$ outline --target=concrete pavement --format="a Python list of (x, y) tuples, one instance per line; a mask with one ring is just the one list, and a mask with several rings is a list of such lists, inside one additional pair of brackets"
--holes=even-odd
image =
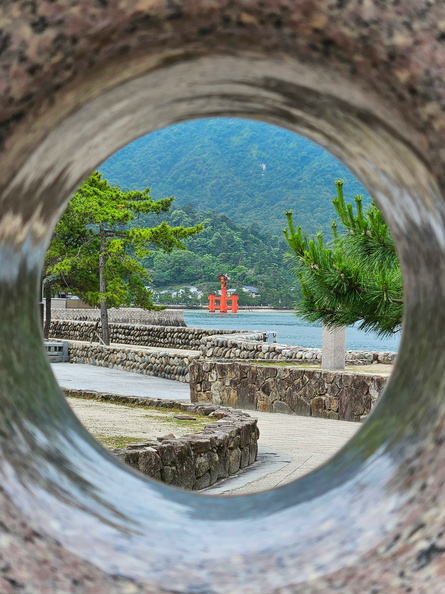
[(60, 386), (66, 388), (83, 389), (132, 396), (190, 401), (190, 391), (188, 383), (184, 383), (172, 380), (97, 366), (82, 364), (60, 363), (52, 363), (51, 367)]
[(236, 476), (224, 480), (207, 489), (206, 493), (214, 495), (240, 495), (272, 489), (292, 481), (315, 469), (334, 455), (354, 434), (363, 424), (357, 423), (292, 415), (254, 411), (245, 411), (257, 418), (260, 431), (258, 462), (244, 470)]
[[(205, 490), (206, 495), (239, 495), (271, 489), (291, 481), (313, 470), (332, 456), (348, 441), (362, 424), (350, 422), (254, 411), (245, 411), (257, 418), (260, 433), (258, 461), (234, 477), (228, 478)], [(190, 399), (188, 384), (151, 376), (100, 367), (78, 364), (57, 363), (50, 365), (61, 387), (111, 392), (117, 394), (187, 401)]]

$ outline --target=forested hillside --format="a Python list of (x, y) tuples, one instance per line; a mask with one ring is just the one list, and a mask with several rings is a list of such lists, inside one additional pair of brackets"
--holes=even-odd
[[(297, 278), (290, 271), (283, 258), (288, 248), (283, 236), (273, 236), (260, 230), (258, 223), (253, 223), (248, 226), (237, 225), (229, 218), (214, 211), (205, 213), (197, 211), (193, 205), (189, 204), (172, 210), (170, 214), (163, 214), (162, 218), (173, 226), (183, 225), (189, 227), (203, 221), (205, 230), (186, 240), (187, 250), (176, 250), (170, 253), (156, 252), (145, 258), (144, 263), (152, 278), (152, 286), (155, 291), (167, 287), (177, 287), (192, 284), (203, 290), (205, 304), (207, 294), (219, 288), (218, 275), (225, 274), (231, 278), (229, 287), (237, 290), (241, 305), (271, 305), (275, 307), (293, 307), (299, 293)], [(259, 296), (250, 300), (242, 289), (246, 284), (258, 288)], [(151, 226), (156, 224), (156, 216), (145, 216), (138, 220), (137, 224)], [(161, 301), (168, 303), (165, 293)]]
[(337, 160), (327, 152), (308, 140), (283, 129), (263, 123), (247, 120), (220, 118), (194, 121), (172, 126), (136, 140), (102, 164), (99, 169), (110, 182), (124, 189), (142, 189), (149, 186), (155, 198), (175, 195), (175, 206), (191, 203), (201, 211), (215, 211), (227, 215), (237, 224), (245, 226), (257, 223), (263, 231), (280, 234), (285, 225), (285, 210), (293, 209), (295, 222), (309, 232), (328, 231), (335, 213), (330, 200), (335, 193), (334, 180), (343, 177), (348, 196), (367, 193), (355, 177)]

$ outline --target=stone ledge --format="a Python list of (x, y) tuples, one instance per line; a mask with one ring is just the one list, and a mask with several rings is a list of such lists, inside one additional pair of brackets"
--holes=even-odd
[(359, 422), (369, 414), (383, 389), (388, 377), (377, 375), (298, 368), (298, 365), (282, 367), (271, 365), (259, 365), (254, 362), (200, 360), (196, 359), (190, 364), (190, 393), (192, 402), (210, 402), (216, 405), (240, 407), (244, 409), (293, 414)]
[(67, 341), (69, 345), (69, 362), (74, 363), (86, 364), (154, 376), (186, 383), (189, 381), (189, 367), (190, 361), (199, 356), (199, 352), (195, 354), (188, 352), (174, 352), (168, 351), (168, 347), (158, 347), (157, 351), (146, 350), (142, 347), (132, 346), (108, 346), (83, 342)]
[[(228, 330), (220, 331), (213, 329), (206, 329), (178, 326), (168, 326), (141, 324), (109, 323), (111, 343), (141, 346), (164, 347), (192, 350), (199, 349), (203, 338), (217, 333), (232, 334), (239, 334), (237, 330)], [(97, 333), (100, 333), (100, 323), (89, 321), (52, 320), (50, 327), (50, 338), (90, 342), (99, 343)]]
[(204, 489), (250, 465), (257, 460), (259, 431), (257, 425), (257, 420), (242, 411), (210, 404), (187, 404), (176, 401), (125, 396), (85, 390), (63, 389), (66, 396), (89, 398), (116, 403), (178, 409), (188, 413), (197, 413), (209, 416), (215, 421), (197, 433), (187, 434), (178, 438), (162, 437), (123, 448), (111, 450), (114, 455), (133, 468), (152, 478), (174, 486), (192, 490)]
[[(320, 363), (322, 358), (322, 349), (316, 348), (310, 348), (265, 342), (263, 332), (238, 333), (234, 336), (228, 336), (223, 333), (219, 333), (203, 337), (199, 348), (203, 359), (236, 360), (248, 360), (303, 362)], [(346, 363), (350, 365), (370, 365), (374, 363), (393, 364), (397, 356), (397, 352), (383, 351), (357, 351), (347, 350), (345, 354)]]
[[(221, 330), (186, 327), (162, 326), (138, 324), (110, 323), (110, 338), (112, 344), (140, 346), (138, 347), (170, 348), (199, 351), (201, 359), (222, 360), (252, 360), (315, 363), (321, 363), (322, 349), (309, 348), (264, 342), (268, 332), (257, 332), (242, 330)], [(88, 342), (98, 345), (97, 328), (96, 323), (88, 321), (52, 320), (50, 334), (53, 339)], [(397, 352), (381, 351), (346, 351), (345, 356), (347, 365), (370, 365), (374, 363), (393, 364), (397, 356)]]

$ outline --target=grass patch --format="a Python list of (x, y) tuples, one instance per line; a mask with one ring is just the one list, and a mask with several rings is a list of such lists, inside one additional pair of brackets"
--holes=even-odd
[[(111, 448), (126, 448), (128, 444), (154, 440), (159, 437), (171, 434), (178, 437), (188, 433), (198, 433), (216, 420), (212, 417), (189, 411), (185, 408), (168, 406), (153, 406), (128, 402), (119, 402), (89, 397), (84, 398), (78, 393), (74, 397), (70, 394), (67, 399), (81, 422), (104, 447)], [(182, 420), (175, 418), (176, 415), (186, 415), (194, 418)]]
[[(393, 369), (393, 365), (387, 364), (382, 364), (359, 365), (346, 365), (344, 372), (357, 373), (361, 373), (373, 375), (389, 375)], [(294, 362), (276, 361), (254, 361), (253, 364), (257, 365), (273, 367), (282, 367), (291, 366), (301, 369), (323, 370), (320, 363), (304, 363), (299, 360)]]
[(256, 360), (253, 362), (255, 365), (270, 366), (278, 367), (293, 366), (299, 366), (301, 365), (297, 361), (293, 362), (282, 361), (264, 360), (260, 361)]
[(207, 416), (194, 413), (190, 413), (190, 416), (196, 417), (196, 420), (182, 420), (174, 418), (176, 414), (188, 414), (183, 411), (171, 409), (164, 415), (164, 410), (160, 411), (157, 410), (150, 414), (144, 415), (144, 418), (154, 419), (158, 421), (165, 422), (181, 428), (188, 428), (192, 432), (198, 432), (216, 420)]
[(94, 437), (107, 449), (124, 448), (131, 444), (138, 443), (142, 443), (148, 441), (146, 438), (138, 438), (130, 436), (110, 436), (103, 434), (99, 433), (95, 433)]

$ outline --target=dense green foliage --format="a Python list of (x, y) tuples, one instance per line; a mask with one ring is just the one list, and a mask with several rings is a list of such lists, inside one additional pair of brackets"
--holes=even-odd
[(152, 213), (157, 215), (168, 212), (174, 197), (154, 201), (148, 190), (124, 192), (108, 183), (99, 172), (94, 172), (82, 185), (74, 195), (56, 227), (46, 260), (45, 276), (56, 278), (92, 306), (101, 306), (102, 333), (104, 342), (108, 344), (108, 325), (107, 308), (125, 305), (136, 305), (145, 309), (155, 309), (150, 291), (145, 288), (151, 277), (140, 261), (158, 247), (167, 252), (177, 248), (184, 249), (183, 240), (201, 230), (202, 226), (198, 224), (187, 228), (181, 226), (171, 227), (164, 221), (152, 227), (140, 226), (136, 218)]
[(351, 173), (333, 156), (313, 142), (279, 127), (248, 120), (218, 118), (194, 121), (172, 126), (140, 138), (116, 153), (99, 167), (109, 181), (124, 189), (139, 189), (150, 186), (154, 198), (174, 194), (178, 206), (191, 202), (200, 211), (215, 211), (226, 215), (239, 225), (248, 226), (255, 223), (268, 232), (281, 234), (284, 212), (291, 208), (298, 219), (298, 224), (311, 233), (321, 230), (328, 231), (335, 212), (331, 204), (333, 178), (344, 178), (352, 194), (364, 194), (365, 190)]
[(75, 214), (75, 203), (69, 202), (63, 215), (56, 226), (50, 245), (45, 256), (42, 278), (42, 285), (45, 301), (46, 312), (45, 316), (44, 333), (45, 338), (49, 337), (51, 318), (51, 298), (56, 292), (69, 290), (74, 294), (84, 294), (88, 291), (93, 291), (98, 283), (97, 271), (94, 267), (82, 266), (83, 258), (79, 259), (76, 266), (64, 266), (64, 260), (77, 259), (82, 252), (82, 255), (88, 246), (91, 233), (80, 217)]
[[(240, 298), (240, 305), (271, 305), (277, 307), (293, 307), (298, 295), (294, 276), (284, 261), (287, 245), (282, 236), (273, 236), (261, 231), (256, 223), (246, 226), (237, 225), (228, 217), (213, 211), (204, 213), (198, 211), (190, 204), (174, 210), (166, 216), (167, 222), (172, 225), (193, 226), (202, 221), (204, 226), (203, 231), (185, 240), (186, 250), (168, 253), (158, 252), (150, 255), (143, 260), (151, 275), (154, 289), (158, 291), (166, 287), (177, 287), (182, 284), (193, 284), (204, 291), (203, 303), (207, 302), (207, 294), (219, 288), (218, 275), (227, 274), (231, 280), (228, 286), (236, 290)], [(253, 286), (258, 289), (259, 297), (252, 298), (242, 291), (242, 286)], [(197, 300), (186, 290), (180, 302), (189, 305), (197, 305)], [(160, 298), (163, 303), (178, 303), (178, 298), (171, 299), (164, 293)], [(146, 217), (143, 224), (152, 225), (152, 218)]]
[(332, 203), (344, 228), (338, 230), (335, 220), (333, 224), (333, 240), (326, 245), (322, 233), (318, 233), (315, 239), (310, 239), (300, 226), (295, 229), (291, 210), (287, 214), (288, 228), (284, 233), (292, 253), (291, 259), (303, 290), (303, 298), (298, 305), (298, 313), (311, 322), (322, 320), (328, 326), (350, 325), (358, 322), (361, 329), (374, 331), (381, 336), (388, 335), (399, 330), (402, 322), (403, 300), (402, 277), (394, 243), (381, 213), (373, 202), (367, 210), (363, 209), (362, 196), (355, 196), (355, 211), (352, 204), (345, 204), (342, 179), (336, 182), (337, 196)]

